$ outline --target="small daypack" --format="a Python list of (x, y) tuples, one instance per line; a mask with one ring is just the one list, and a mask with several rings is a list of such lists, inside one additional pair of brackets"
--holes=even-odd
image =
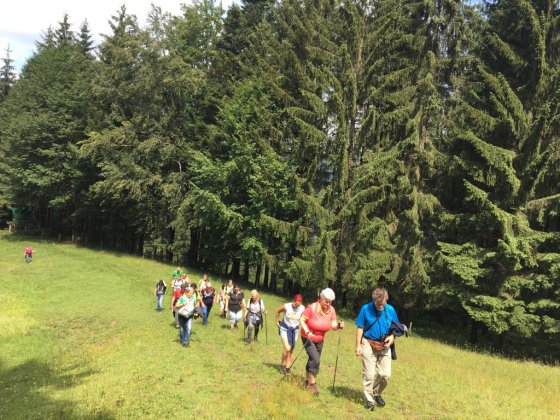
[(163, 281), (160, 280), (157, 285), (156, 288), (157, 294), (165, 294), (166, 290), (166, 286), (165, 286)]

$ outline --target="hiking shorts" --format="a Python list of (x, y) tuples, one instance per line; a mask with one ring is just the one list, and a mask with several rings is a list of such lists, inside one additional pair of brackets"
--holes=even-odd
[(242, 310), (240, 310), (237, 312), (229, 311), (229, 320), (232, 325), (237, 323), (238, 322), (242, 319)]

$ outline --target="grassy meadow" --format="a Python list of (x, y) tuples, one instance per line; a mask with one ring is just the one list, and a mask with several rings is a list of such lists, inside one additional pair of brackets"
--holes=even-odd
[[(262, 298), (269, 309), (268, 344), (264, 330), (259, 337), (260, 342), (246, 346), (241, 339), (242, 330), (230, 332), (214, 307), (207, 327), (203, 329), (200, 319), (194, 322), (190, 348), (181, 348), (169, 309), (169, 292), (164, 299), (164, 313), (157, 313), (153, 292), (157, 278), (169, 279), (173, 266), (144, 259), (61, 244), (0, 234), (0, 419), (129, 418), (250, 418), (307, 419), (314, 418), (351, 419), (355, 418), (460, 419), (558, 418), (560, 411), (560, 368), (528, 362), (518, 362), (471, 352), (414, 335), (397, 341), (398, 360), (393, 363), (393, 376), (385, 393), (386, 407), (369, 413), (362, 408), (361, 363), (354, 355), (354, 319), (347, 318), (347, 329), (327, 334), (318, 382), (321, 393), (317, 398), (300, 389), (304, 377), (305, 353), (296, 361), (291, 378), (284, 380), (277, 370), (281, 352), (281, 344), (273, 324), (273, 312), (287, 299), (264, 293)], [(24, 262), (23, 251), (28, 242), (37, 250), (30, 265)], [(335, 391), (331, 390), (339, 333), (341, 338)], [(191, 279), (200, 280), (201, 272), (187, 270)], [(223, 279), (211, 278), (217, 289)]]

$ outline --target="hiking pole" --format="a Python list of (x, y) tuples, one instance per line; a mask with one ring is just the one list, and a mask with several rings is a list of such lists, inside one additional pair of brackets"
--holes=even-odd
[(266, 345), (268, 345), (268, 325), (266, 321), (266, 316), (263, 312), (263, 316), (265, 328), (265, 333)]
[(336, 376), (337, 370), (338, 361), (339, 355), (340, 342), (341, 338), (341, 334), (339, 333), (337, 348), (335, 365), (334, 374), (333, 380), (332, 391), (334, 394)]
[(302, 345), (302, 347), (298, 353), (295, 358), (287, 369), (291, 369), (291, 368), (295, 363), (306, 346), (304, 345)]
[[(292, 362), (289, 367), (286, 367), (286, 370), (290, 370), (297, 360), (305, 348), (306, 348), (305, 344), (303, 344), (302, 347), (298, 353), (295, 358)], [(288, 376), (285, 372), (281, 379), (278, 383), (278, 385)]]

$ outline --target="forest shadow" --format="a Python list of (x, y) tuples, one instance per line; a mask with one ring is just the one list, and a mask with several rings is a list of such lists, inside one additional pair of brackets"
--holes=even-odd
[(432, 340), (461, 349), (484, 354), (497, 355), (503, 358), (510, 359), (516, 361), (532, 361), (549, 365), (558, 366), (560, 363), (560, 340), (554, 339), (554, 337), (544, 337), (534, 336), (529, 339), (511, 334), (505, 337), (501, 347), (497, 346), (495, 342), (495, 337), (489, 333), (481, 333), (476, 343), (471, 343), (466, 330), (458, 330), (447, 325), (439, 325), (432, 323), (423, 322), (414, 328), (413, 334), (419, 337)]
[(76, 374), (58, 371), (46, 364), (35, 360), (31, 360), (12, 368), (6, 368), (0, 361), (0, 418), (7, 419), (40, 418), (73, 419), (77, 418), (112, 419), (116, 417), (111, 413), (103, 410), (92, 412), (83, 412), (77, 411), (75, 401), (55, 399), (50, 397), (49, 389), (60, 390), (69, 389), (78, 385), (88, 376), (92, 374), (91, 370), (81, 372)]

